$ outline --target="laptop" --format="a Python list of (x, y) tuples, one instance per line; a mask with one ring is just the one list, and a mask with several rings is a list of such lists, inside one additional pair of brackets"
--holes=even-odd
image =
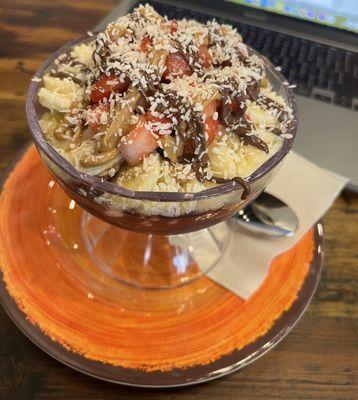
[(138, 4), (148, 2), (160, 13), (174, 19), (191, 18), (204, 22), (214, 17), (220, 22), (225, 22), (234, 25), (242, 35), (245, 42), (266, 56), (274, 65), (279, 66), (290, 84), (294, 85), (299, 109), (299, 127), (294, 150), (315, 163), (334, 172), (348, 177), (350, 181), (347, 188), (358, 192), (358, 2), (354, 0), (310, 0), (302, 1), (280, 0), (182, 0), (139, 1), (133, 0), (123, 0), (94, 28), (98, 30), (103, 29), (107, 23), (130, 11)]

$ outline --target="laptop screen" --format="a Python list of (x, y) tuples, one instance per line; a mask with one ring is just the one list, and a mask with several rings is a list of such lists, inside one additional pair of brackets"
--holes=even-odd
[(226, 0), (231, 2), (260, 9), (267, 11), (307, 20), (313, 22), (351, 31), (358, 32), (358, 0), (310, 0), (302, 1), (280, 0)]

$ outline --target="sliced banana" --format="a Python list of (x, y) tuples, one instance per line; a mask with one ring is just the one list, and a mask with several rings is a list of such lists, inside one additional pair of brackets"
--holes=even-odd
[(256, 105), (252, 104), (249, 104), (246, 113), (250, 118), (251, 122), (254, 123), (255, 127), (265, 126), (274, 126), (277, 122), (277, 118), (275, 118), (271, 112), (267, 110), (265, 110)]
[(105, 135), (101, 136), (99, 143), (99, 148), (101, 151), (105, 151), (113, 149), (113, 147), (117, 145), (120, 139), (120, 137), (128, 132), (131, 122), (131, 118), (134, 109), (140, 97), (140, 92), (135, 87), (130, 87), (127, 92), (125, 105), (124, 106), (120, 103), (117, 104), (116, 109), (116, 113), (109, 125)]
[[(40, 126), (43, 134), (50, 144), (60, 151), (66, 151), (70, 149), (71, 137), (67, 140), (58, 140), (57, 136), (57, 132), (61, 126), (61, 124), (63, 121), (63, 115), (58, 113), (45, 113), (39, 121)], [(62, 156), (64, 154), (61, 152)]]
[(75, 46), (72, 51), (71, 54), (72, 57), (90, 68), (94, 66), (94, 63), (92, 55), (95, 48), (94, 44), (82, 44)]
[(127, 167), (121, 171), (121, 176), (117, 180), (117, 184), (126, 188), (133, 191), (152, 191), (157, 184), (160, 175), (161, 169), (161, 165), (158, 154), (152, 154), (146, 157), (142, 163), (134, 167)]
[(214, 176), (226, 179), (230, 179), (237, 176), (237, 167), (236, 154), (234, 149), (227, 143), (228, 138), (225, 134), (224, 140), (220, 138), (214, 141), (208, 148), (208, 154), (211, 170)]
[(217, 88), (217, 85), (213, 84), (205, 83), (203, 83), (193, 88), (193, 101), (194, 103), (198, 103), (203, 105), (203, 109), (211, 102), (215, 100), (220, 100), (221, 96)]
[(64, 112), (70, 110), (75, 103), (80, 102), (83, 97), (83, 90), (80, 86), (69, 79), (61, 79), (57, 77), (53, 77), (46, 75), (43, 79), (44, 85), (39, 91), (38, 95), (40, 104), (45, 107), (53, 111)]
[(81, 172), (91, 175), (101, 177), (114, 176), (119, 169), (120, 165), (123, 161), (123, 160), (118, 151), (118, 154), (98, 154), (96, 142), (92, 139), (90, 140), (86, 140), (77, 147), (66, 152), (64, 157)]
[(43, 133), (45, 137), (49, 140), (53, 141), (53, 136), (55, 131), (58, 127), (60, 123), (61, 119), (61, 118), (60, 114), (47, 112), (43, 115), (39, 121), (40, 126)]
[(159, 68), (163, 68), (165, 65), (166, 60), (168, 53), (168, 51), (164, 49), (160, 49), (158, 50), (154, 48), (148, 55), (148, 57), (150, 64)]
[(160, 137), (161, 146), (164, 152), (164, 156), (168, 158), (172, 163), (176, 163), (178, 162), (178, 158), (182, 155), (184, 146), (184, 144), (183, 140), (181, 140), (179, 136), (175, 138), (170, 135), (162, 135), (161, 139)]

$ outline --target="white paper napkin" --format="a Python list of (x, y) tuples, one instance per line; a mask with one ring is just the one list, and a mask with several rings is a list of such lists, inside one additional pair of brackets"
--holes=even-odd
[(317, 166), (292, 151), (286, 158), (283, 165), (266, 189), (266, 191), (282, 200), (292, 208), (298, 217), (299, 227), (293, 237), (272, 237), (261, 234), (254, 234), (240, 227), (235, 227), (236, 233), (231, 236), (228, 249), (218, 263), (207, 275), (213, 280), (239, 296), (246, 299), (259, 287), (265, 278), (273, 258), (292, 247), (323, 215), (329, 208), (347, 182), (347, 179)]

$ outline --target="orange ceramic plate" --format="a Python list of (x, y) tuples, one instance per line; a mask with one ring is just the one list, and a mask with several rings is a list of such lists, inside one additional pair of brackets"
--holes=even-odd
[(245, 301), (205, 277), (185, 286), (166, 290), (140, 290), (120, 283), (103, 274), (89, 258), (84, 249), (80, 233), (81, 209), (70, 206), (70, 200), (53, 180), (43, 165), (35, 149), (32, 145), (18, 159), (5, 179), (0, 197), (0, 268), (2, 275), (0, 294), (4, 307), (19, 327), (29, 338), (46, 352), (62, 362), (84, 373), (106, 380), (130, 385), (152, 387), (180, 386), (211, 380), (239, 369), (252, 362), (271, 348), (289, 332), (306, 308), (316, 288), (321, 268), (321, 243), (317, 227), (306, 234), (295, 247), (275, 259), (265, 281), (255, 294)]

